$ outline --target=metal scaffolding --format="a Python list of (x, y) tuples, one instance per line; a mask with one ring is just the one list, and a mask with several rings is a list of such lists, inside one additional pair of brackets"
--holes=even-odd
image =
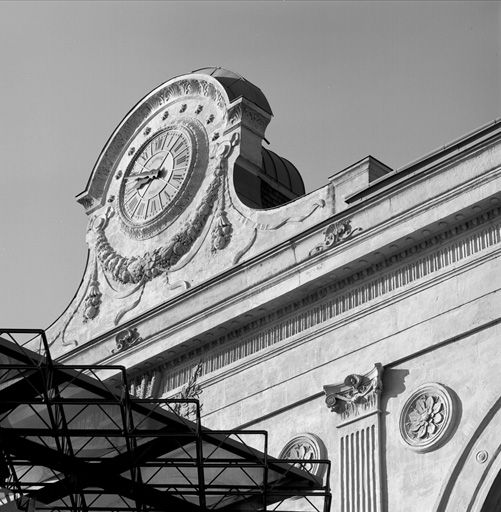
[[(23, 511), (80, 512), (174, 512), (296, 510), (329, 512), (331, 496), (329, 490), (330, 464), (329, 460), (278, 460), (267, 455), (267, 432), (255, 430), (210, 430), (201, 426), (198, 400), (160, 399), (138, 399), (130, 394), (125, 367), (109, 365), (63, 365), (52, 361), (44, 331), (38, 330), (0, 329), (0, 509)], [(180, 404), (190, 405), (196, 412), (194, 422), (179, 414)], [(315, 475), (307, 471), (311, 467), (320, 468)]]

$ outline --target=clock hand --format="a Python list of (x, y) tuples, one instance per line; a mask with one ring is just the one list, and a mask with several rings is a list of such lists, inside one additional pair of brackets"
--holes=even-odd
[(160, 171), (160, 169), (155, 169), (149, 171), (136, 174), (130, 175), (124, 178), (125, 179), (127, 180), (132, 179), (141, 179), (149, 177), (153, 177), (154, 178), (158, 177), (158, 175)]
[(144, 185), (151, 183), (151, 181), (155, 178), (145, 177), (143, 178), (137, 179), (135, 183), (133, 183), (132, 188), (137, 190), (141, 189)]
[(160, 177), (160, 173), (166, 170), (162, 168), (162, 167), (165, 161), (166, 160), (170, 153), (170, 151), (167, 151), (166, 156), (164, 157), (157, 170), (158, 170), (159, 175), (156, 176), (159, 177)]
[(158, 168), (160, 170), (162, 167), (165, 161), (169, 155), (170, 153), (170, 151), (167, 151), (166, 155), (163, 159)]

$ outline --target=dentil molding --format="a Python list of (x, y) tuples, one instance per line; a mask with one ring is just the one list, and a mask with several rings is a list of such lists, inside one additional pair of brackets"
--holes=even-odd
[(201, 375), (206, 375), (261, 351), (323, 323), (411, 285), (426, 277), (439, 273), (480, 252), (501, 244), (501, 208), (497, 207), (424, 240), (369, 267), (319, 289), (298, 301), (288, 304), (223, 335), (202, 344), (197, 348), (136, 376), (137, 386), (143, 379), (147, 382), (154, 378), (161, 381), (160, 387), (162, 394), (185, 384), (201, 356), (204, 360)]

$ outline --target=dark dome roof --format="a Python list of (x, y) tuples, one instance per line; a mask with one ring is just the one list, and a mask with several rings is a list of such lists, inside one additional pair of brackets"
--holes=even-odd
[(305, 194), (305, 190), (304, 183), (300, 174), (296, 167), (288, 160), (265, 148), (262, 148), (263, 164), (263, 173), (272, 180), (278, 183), (293, 193), (294, 196), (300, 196)]
[(258, 106), (270, 114), (272, 114), (271, 108), (266, 98), (260, 89), (240, 75), (236, 73), (220, 67), (207, 67), (192, 71), (193, 73), (197, 73), (209, 75), (215, 78), (225, 89), (231, 102), (232, 101), (240, 97), (244, 97)]

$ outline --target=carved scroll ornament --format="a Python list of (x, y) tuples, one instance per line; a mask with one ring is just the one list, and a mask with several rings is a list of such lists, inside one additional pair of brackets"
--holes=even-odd
[(116, 348), (112, 350), (112, 353), (117, 353), (127, 349), (132, 346), (142, 341), (142, 339), (138, 332), (137, 328), (133, 327), (135, 328), (126, 329), (117, 334), (115, 338)]
[(310, 256), (314, 256), (326, 251), (347, 240), (353, 236), (353, 235), (362, 230), (362, 228), (357, 228), (353, 229), (351, 226), (351, 220), (347, 219), (332, 224), (327, 227), (324, 232), (324, 239), (323, 243), (313, 248), (310, 252)]
[(382, 376), (383, 368), (380, 363), (376, 363), (374, 369), (364, 375), (351, 374), (346, 377), (343, 384), (323, 386), (326, 396), (325, 401), (330, 410), (339, 414), (344, 420), (361, 415), (367, 412), (377, 411), (379, 407), (379, 400), (382, 389)]

